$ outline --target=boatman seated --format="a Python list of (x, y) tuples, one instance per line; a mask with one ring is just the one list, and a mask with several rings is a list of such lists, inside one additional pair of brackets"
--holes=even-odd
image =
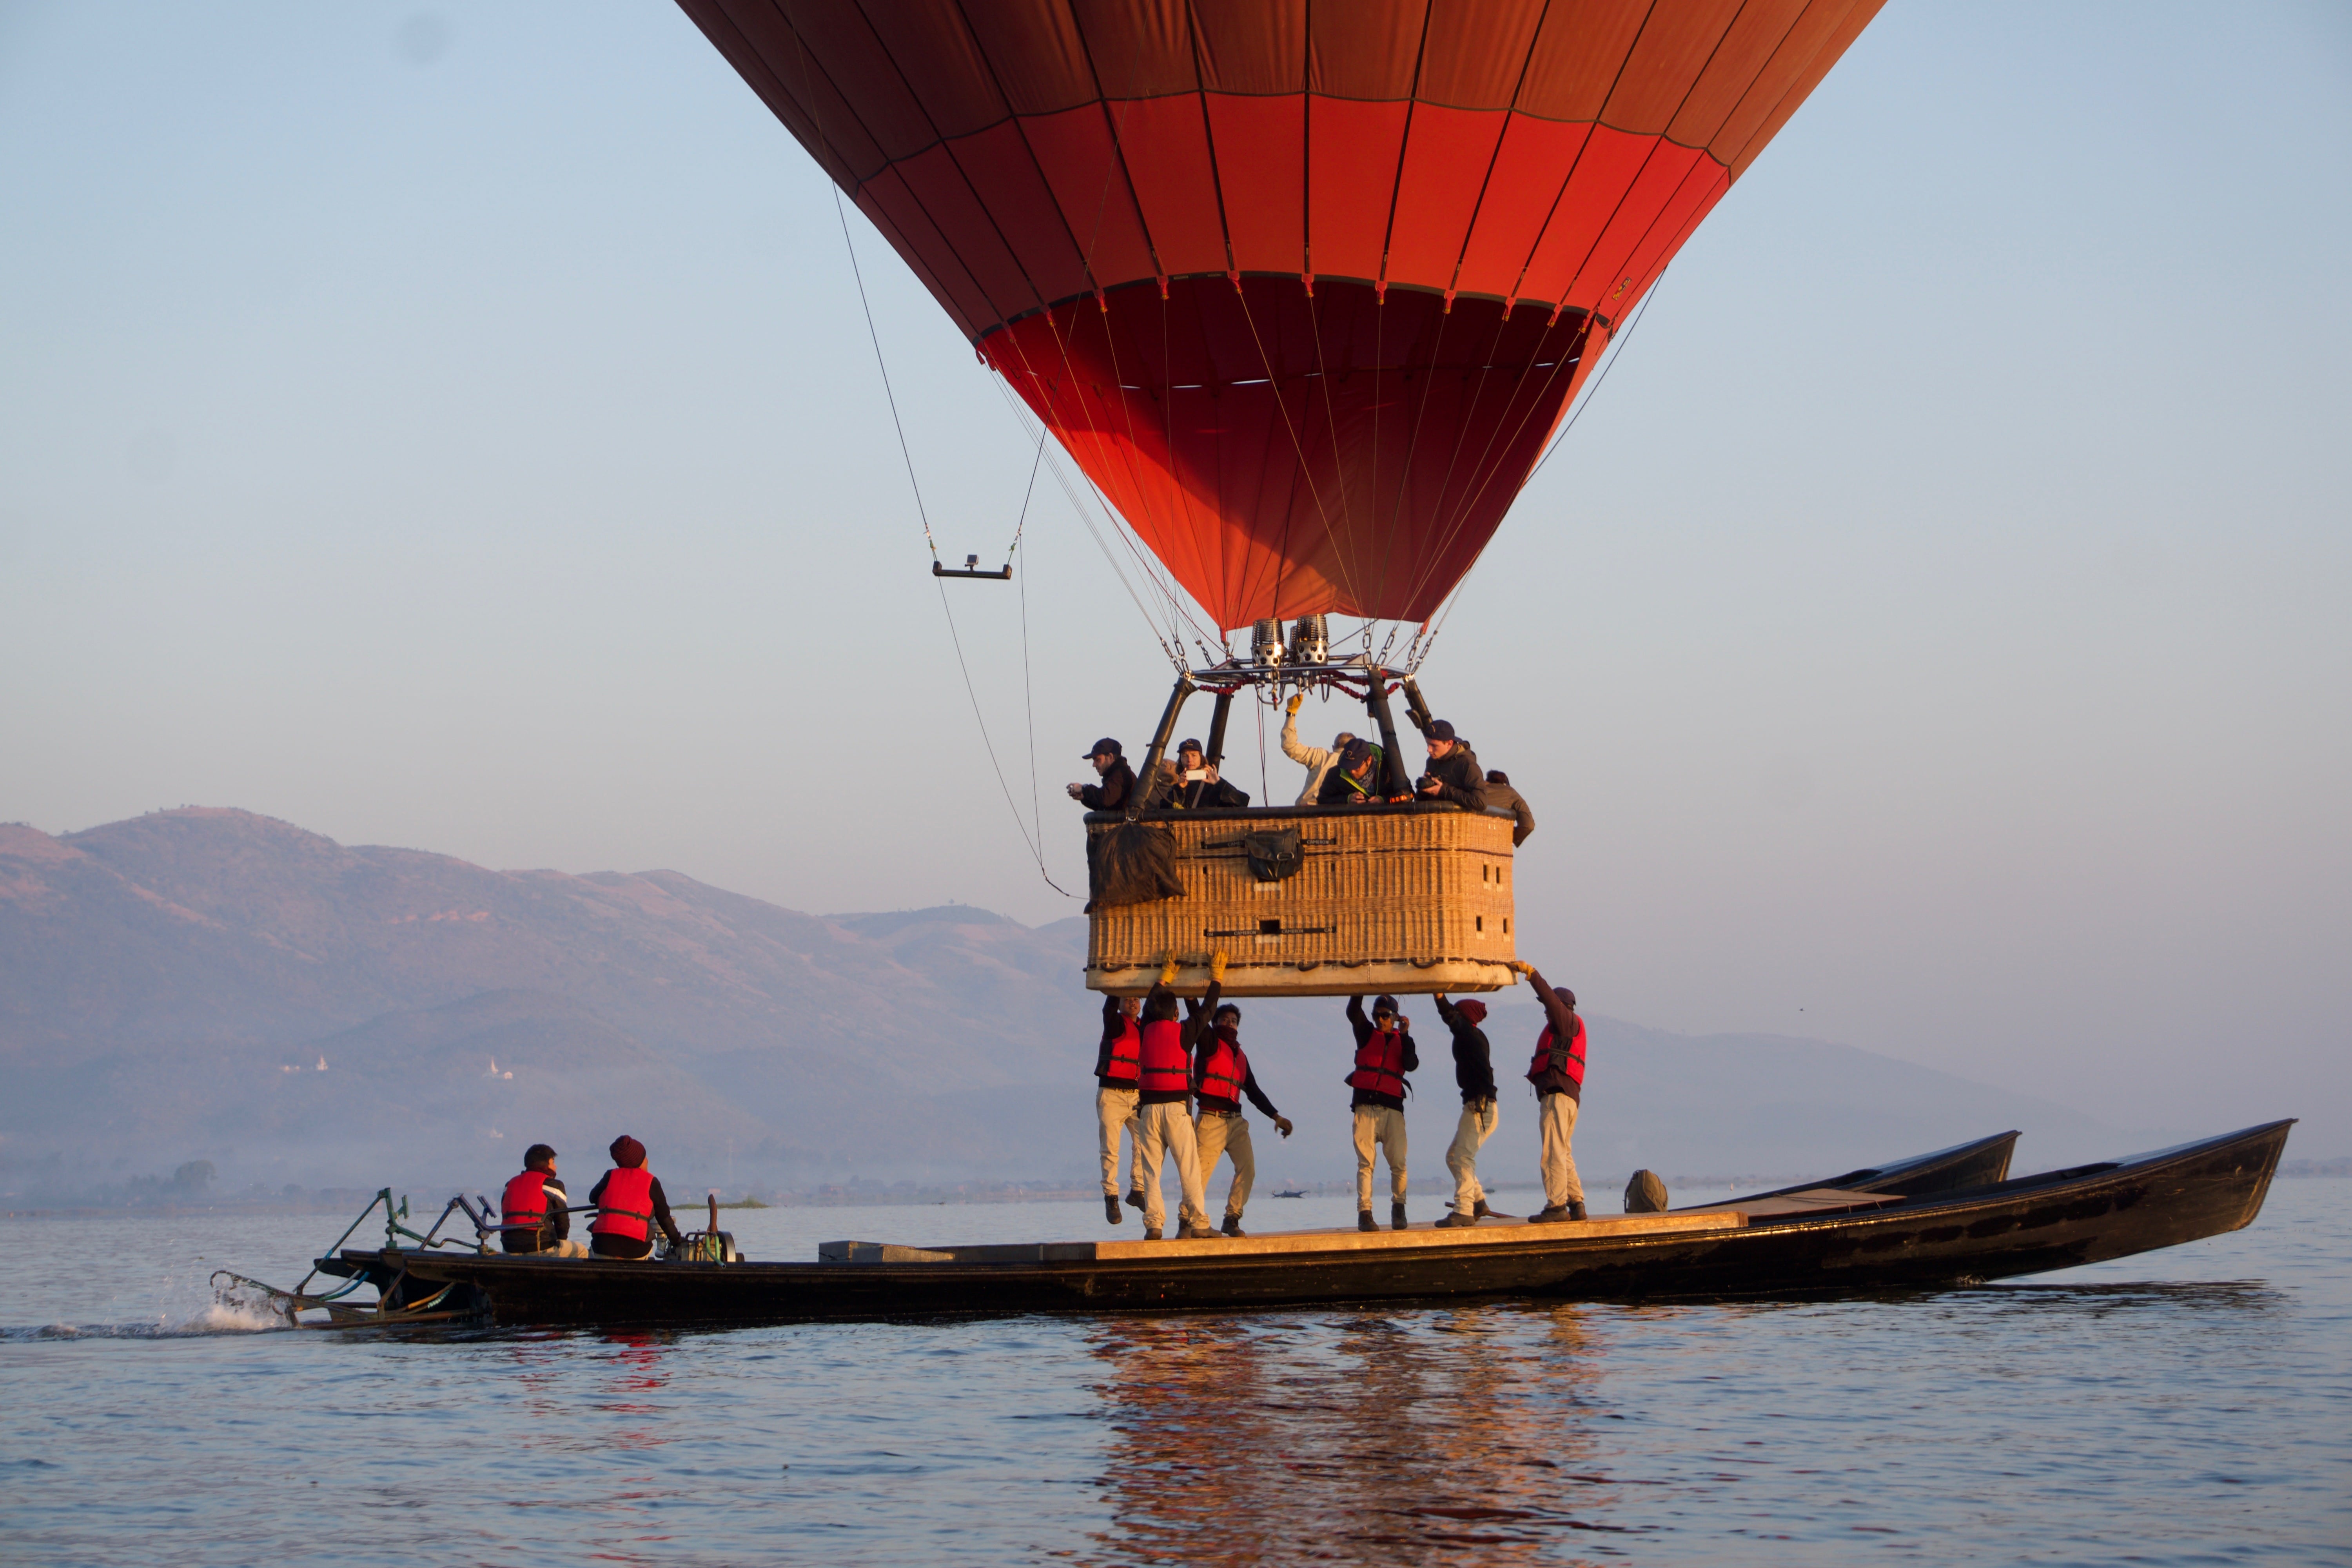
[(569, 1237), (568, 1194), (557, 1176), (557, 1152), (551, 1146), (537, 1142), (525, 1152), (524, 1170), (507, 1184), (501, 1202), (502, 1222), (501, 1247), (509, 1254), (540, 1254), (565, 1258), (588, 1257), (588, 1247)]
[(646, 1169), (646, 1150), (639, 1141), (624, 1133), (608, 1147), (614, 1165), (598, 1182), (589, 1195), (599, 1212), (590, 1226), (595, 1257), (620, 1259), (643, 1259), (652, 1253), (652, 1230), (656, 1225), (674, 1248), (684, 1244), (659, 1180)]

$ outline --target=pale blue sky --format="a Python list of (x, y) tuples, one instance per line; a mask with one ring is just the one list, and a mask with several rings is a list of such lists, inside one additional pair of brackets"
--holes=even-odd
[[(1685, 248), (1588, 416), (1514, 511), (1425, 672), (1433, 703), (1528, 790), (1543, 822), (1521, 868), (1522, 948), (1606, 1013), (1674, 1028), (1816, 1034), (2073, 1101), (2120, 1123), (2205, 1130), (2283, 1113), (2314, 1118), (2295, 1153), (2352, 1151), (2352, 8), (1929, 5), (1896, 0)], [(825, 185), (683, 15), (663, 5), (13, 5), (0, 17), (0, 815), (59, 832), (179, 803), (246, 805), (353, 842), (412, 844), (499, 866), (677, 870), (805, 910), (888, 908), (961, 899), (1037, 922), (1076, 911), (1039, 879), (988, 769), (947, 638)], [(1084, 876), (1065, 784), (1098, 732), (1142, 742), (1165, 689), (1159, 652), (1066, 505), (1048, 488), (1030, 525), (1024, 582), (1047, 863), (1066, 887)], [(1029, 450), (945, 315), (852, 218), (942, 547), (997, 559), (1018, 509)], [(1028, 809), (1019, 589), (977, 584), (953, 595), (999, 753)], [(1234, 770), (1257, 789), (1254, 733)]]

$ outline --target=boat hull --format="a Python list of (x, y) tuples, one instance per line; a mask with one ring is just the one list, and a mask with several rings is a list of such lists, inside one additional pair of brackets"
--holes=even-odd
[(499, 1324), (682, 1325), (1002, 1314), (1239, 1310), (1491, 1296), (1628, 1300), (1790, 1296), (1945, 1288), (2074, 1268), (2242, 1228), (2259, 1212), (2292, 1123), (2281, 1122), (2136, 1159), (1917, 1197), (1866, 1212), (1755, 1219), (1694, 1215), (1555, 1225), (1486, 1226), (1473, 1232), (1420, 1231), (1343, 1240), (1339, 1233), (1165, 1243), (1084, 1243), (951, 1250), (936, 1260), (710, 1264), (557, 1259), (419, 1251), (348, 1252), (326, 1261), (335, 1273), (368, 1275), (396, 1302), (458, 1285), (480, 1314)]

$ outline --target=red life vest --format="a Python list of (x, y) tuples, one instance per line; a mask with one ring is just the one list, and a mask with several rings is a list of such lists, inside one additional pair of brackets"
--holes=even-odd
[(1190, 1091), (1190, 1062), (1182, 1042), (1182, 1024), (1176, 1019), (1148, 1021), (1141, 1026), (1139, 1050), (1139, 1089), (1145, 1093), (1186, 1093)]
[(547, 1173), (528, 1168), (507, 1183), (502, 1196), (502, 1223), (508, 1226), (534, 1226), (544, 1227), (548, 1215), (548, 1202), (544, 1189)]
[(1213, 1100), (1229, 1102), (1238, 1109), (1249, 1075), (1249, 1068), (1245, 1054), (1236, 1042), (1219, 1033), (1202, 1069), (1199, 1091), (1204, 1102)]
[(1527, 1077), (1537, 1086), (1538, 1092), (1580, 1092), (1585, 1063), (1586, 1028), (1582, 1017), (1576, 1017), (1574, 1036), (1563, 1056), (1565, 1067), (1555, 1067), (1556, 1031), (1549, 1025), (1541, 1032)]
[(654, 1179), (650, 1172), (642, 1167), (611, 1169), (604, 1179), (598, 1214), (589, 1227), (593, 1233), (641, 1241), (650, 1240), (652, 1221), (651, 1190)]
[(1120, 1020), (1120, 1034), (1113, 1042), (1102, 1078), (1115, 1083), (1131, 1086), (1139, 1082), (1140, 1072), (1141, 1035), (1134, 1020), (1123, 1016)]
[(1358, 1049), (1355, 1059), (1356, 1068), (1346, 1080), (1352, 1089), (1402, 1100), (1407, 1089), (1402, 1073), (1402, 1032), (1395, 1030), (1374, 1031)]

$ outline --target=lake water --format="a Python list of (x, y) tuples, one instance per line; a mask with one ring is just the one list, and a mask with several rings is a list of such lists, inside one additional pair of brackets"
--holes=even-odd
[[(1245, 1563), (1250, 1562), (2352, 1563), (2352, 1184), (2281, 1181), (2248, 1231), (2011, 1287), (1823, 1303), (1640, 1307), (1495, 1302), (1449, 1308), (777, 1328), (693, 1333), (469, 1332), (430, 1339), (261, 1330), (210, 1307), (206, 1276), (220, 1265), (289, 1284), (341, 1222), (242, 1216), (0, 1219), (0, 1560), (11, 1563), (740, 1563), (757, 1560)], [(754, 1258), (811, 1258), (819, 1239), (1017, 1240), (1106, 1233), (1092, 1204), (730, 1212), (725, 1219)], [(1249, 1217), (1268, 1229), (1346, 1221), (1346, 1198), (1256, 1202)]]

